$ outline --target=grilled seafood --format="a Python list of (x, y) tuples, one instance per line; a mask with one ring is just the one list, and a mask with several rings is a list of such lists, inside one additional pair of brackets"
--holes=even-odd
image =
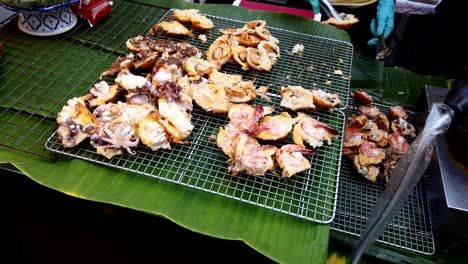
[(345, 130), (343, 146), (347, 148), (356, 147), (360, 146), (362, 144), (363, 140), (363, 134), (358, 128), (352, 127), (347, 127)]
[(163, 21), (155, 25), (149, 30), (148, 35), (152, 36), (156, 35), (159, 28), (161, 28), (167, 35), (176, 36), (187, 36), (193, 38), (194, 34), (184, 26), (178, 22), (176, 21), (169, 21), (171, 22), (165, 21)]
[(270, 59), (269, 54), (266, 50), (260, 50), (256, 48), (247, 48), (247, 62), (251, 68), (262, 71), (270, 71), (274, 62)]
[(361, 89), (358, 89), (356, 92), (352, 93), (352, 96), (360, 103), (364, 105), (371, 104), (373, 103), (373, 99), (368, 93)]
[(368, 106), (360, 106), (358, 109), (359, 112), (364, 115), (368, 117), (369, 119), (374, 120), (375, 120), (380, 113), (380, 110), (375, 106), (372, 105)]
[(93, 145), (96, 149), (98, 154), (102, 155), (109, 159), (111, 159), (113, 156), (123, 154), (123, 150), (125, 150), (130, 154), (135, 156), (136, 152), (130, 148), (137, 146), (139, 142), (139, 138), (136, 134), (136, 132), (132, 126), (128, 123), (115, 121), (111, 123), (107, 123), (100, 127), (98, 134), (93, 134), (90, 140), (91, 145)]
[(134, 54), (131, 53), (124, 56), (120, 57), (117, 58), (115, 62), (111, 64), (111, 66), (105, 71), (100, 74), (99, 79), (103, 79), (106, 76), (113, 76), (117, 74), (122, 71), (130, 71), (134, 66), (133, 67)]
[(250, 67), (247, 61), (247, 51), (246, 47), (238, 45), (234, 45), (236, 46), (231, 46), (232, 57), (236, 63), (238, 63), (241, 67), (242, 65), (242, 70), (246, 71), (250, 69)]
[(86, 101), (87, 101), (90, 107), (100, 106), (107, 103), (112, 102), (114, 101), (118, 91), (118, 85), (115, 85), (109, 86), (108, 82), (102, 81), (101, 82), (94, 84), (94, 87), (90, 89), (90, 90), (89, 94), (82, 98)]
[(204, 16), (199, 13), (199, 10), (195, 9), (189, 9), (185, 10), (175, 10), (173, 13), (174, 18), (181, 22), (191, 22), (192, 26), (196, 29), (201, 30), (205, 30), (213, 28), (214, 26), (213, 22), (211, 20)]
[(393, 106), (389, 107), (390, 114), (390, 118), (392, 119), (396, 119), (400, 118), (407, 119), (408, 117), (408, 116), (405, 109), (401, 106)]
[(184, 61), (183, 66), (184, 70), (186, 71), (189, 76), (200, 76), (209, 75), (217, 69), (217, 65), (211, 62), (201, 59), (199, 59), (195, 57), (190, 57)]
[(257, 47), (261, 40), (259, 37), (253, 34), (247, 33), (249, 32), (244, 32), (236, 38), (240, 45), (242, 45), (246, 47)]
[(133, 92), (137, 90), (140, 87), (142, 87), (148, 83), (149, 83), (147, 79), (146, 78), (141, 76), (135, 75), (127, 71), (121, 71), (117, 78), (115, 80), (116, 83), (122, 88), (129, 92)]
[(190, 116), (182, 109), (180, 109), (179, 105), (175, 102), (162, 100), (160, 99), (158, 103), (158, 107), (160, 118), (160, 123), (165, 129), (169, 136), (169, 141), (176, 143), (184, 143), (184, 140), (189, 136), (193, 129), (193, 126), (190, 121)]
[(399, 118), (392, 121), (391, 126), (393, 132), (398, 132), (405, 136), (409, 136), (412, 138), (416, 137), (416, 132), (414, 126), (407, 121), (407, 120), (403, 118)]
[(274, 169), (275, 165), (274, 161), (272, 157), (275, 153), (277, 148), (274, 146), (267, 145), (262, 147), (255, 139), (248, 136), (247, 134), (241, 133), (237, 138), (235, 152), (232, 158), (228, 167), (228, 171), (234, 176), (235, 176), (241, 172), (245, 172), (247, 175), (256, 176), (262, 176), (268, 171)]
[(359, 160), (359, 164), (363, 166), (370, 165), (376, 165), (382, 162), (382, 161), (385, 157), (385, 153), (382, 149), (378, 148), (376, 144), (372, 142), (364, 140), (361, 145), (359, 149), (358, 160)]
[(281, 93), (282, 100), (279, 106), (295, 111), (303, 109), (308, 109), (315, 110), (314, 99), (311, 91), (307, 90), (300, 86), (289, 86), (285, 88), (282, 86)]
[(255, 137), (261, 140), (270, 140), (274, 141), (279, 140), (286, 138), (288, 134), (292, 129), (297, 120), (293, 118), (286, 112), (282, 112), (280, 115), (274, 116), (265, 116), (260, 124), (257, 129), (260, 133), (256, 134)]
[(165, 62), (167, 61), (159, 60), (154, 66), (152, 70), (152, 75), (151, 79), (153, 85), (157, 85), (158, 83), (162, 83), (168, 81), (176, 81), (183, 76), (182, 70), (177, 64), (173, 64), (169, 62), (171, 61)]
[(226, 155), (230, 158), (232, 158), (233, 154), (235, 153), (236, 147), (237, 138), (241, 132), (235, 127), (233, 125), (229, 124), (224, 127), (225, 128), (220, 127), (216, 138), (216, 144), (224, 153)]
[(126, 41), (126, 45), (129, 50), (133, 52), (139, 52), (145, 50), (155, 50), (156, 43), (154, 38), (152, 38), (148, 36), (142, 36), (140, 35), (133, 38), (131, 38)]
[(229, 110), (228, 116), (230, 120), (230, 124), (236, 128), (237, 130), (253, 134), (257, 131), (258, 125), (260, 118), (273, 112), (275, 110), (271, 107), (258, 105), (252, 106), (244, 104), (236, 104), (231, 106)]
[(331, 140), (338, 135), (338, 132), (334, 129), (326, 124), (319, 121), (305, 114), (300, 112), (298, 115), (299, 122), (294, 126), (293, 133), (293, 139), (294, 143), (304, 148), (304, 140), (313, 148), (321, 147), (324, 141), (331, 145)]
[(159, 117), (155, 111), (146, 118), (142, 119), (139, 123), (138, 128), (138, 135), (142, 143), (150, 148), (154, 151), (161, 149), (171, 149), (170, 143), (167, 136), (163, 126), (159, 122)]
[(327, 109), (331, 110), (336, 107), (342, 105), (342, 103), (337, 93), (329, 93), (319, 89), (319, 90), (315, 89), (311, 91), (314, 99), (314, 104), (318, 107), (323, 109)]
[(83, 99), (75, 97), (75, 98), (68, 100), (67, 105), (62, 108), (61, 112), (58, 113), (57, 120), (59, 127), (57, 131), (59, 139), (64, 147), (73, 147), (77, 145), (84, 140), (92, 135), (96, 131), (98, 127), (98, 123), (96, 119), (92, 114), (87, 108), (85, 103)]
[(275, 42), (262, 40), (258, 45), (258, 49), (263, 52), (264, 51), (268, 54), (272, 62), (275, 63), (280, 56), (280, 50), (278, 46)]
[(276, 150), (275, 157), (277, 162), (279, 166), (282, 170), (282, 177), (289, 178), (298, 173), (306, 170), (311, 168), (310, 162), (301, 154), (312, 155), (315, 153), (312, 151), (294, 144), (287, 144)]
[(193, 89), (193, 99), (197, 105), (198, 105), (208, 112), (221, 113), (228, 113), (231, 106), (231, 104), (227, 95), (224, 88), (215, 84), (210, 84), (209, 83), (202, 85), (198, 86), (197, 89)]
[(207, 55), (208, 61), (212, 62), (216, 64), (218, 70), (221, 69), (221, 66), (228, 62), (231, 59), (232, 55), (231, 48), (228, 44), (222, 43), (213, 43), (209, 48), (207, 52)]

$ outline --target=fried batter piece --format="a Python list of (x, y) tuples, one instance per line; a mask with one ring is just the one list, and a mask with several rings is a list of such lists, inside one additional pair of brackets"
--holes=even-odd
[(304, 109), (308, 109), (315, 110), (316, 108), (314, 103), (314, 99), (311, 91), (306, 89), (301, 86), (289, 86), (285, 88), (283, 86), (281, 90), (281, 95), (282, 99), (280, 105), (282, 107), (295, 111)]
[(298, 173), (307, 170), (311, 168), (311, 163), (302, 155), (304, 154), (309, 155), (313, 155), (315, 152), (299, 146), (294, 144), (287, 144), (276, 150), (275, 157), (277, 162), (279, 166), (282, 170), (282, 177), (289, 178)]
[(299, 122), (294, 126), (293, 133), (293, 139), (294, 143), (304, 148), (304, 140), (313, 148), (321, 147), (325, 141), (329, 144), (331, 144), (332, 139), (338, 135), (338, 131), (334, 129), (326, 124), (319, 121), (305, 114), (300, 112), (298, 115)]
[(148, 35), (152, 36), (156, 35), (159, 28), (161, 28), (167, 35), (174, 36), (187, 36), (193, 38), (194, 34), (184, 26), (178, 22), (176, 21), (163, 21), (155, 25), (149, 30)]
[(341, 100), (339, 98), (339, 94), (334, 92), (330, 93), (324, 91), (319, 89), (316, 89), (312, 90), (312, 93), (314, 100), (315, 105), (320, 108), (325, 109), (331, 110), (336, 107), (341, 106), (342, 104)]
[(61, 112), (58, 113), (56, 121), (60, 125), (57, 131), (59, 139), (64, 147), (73, 147), (77, 145), (90, 136), (96, 131), (98, 127), (98, 123), (96, 119), (89, 110), (88, 110), (84, 101), (82, 98), (75, 97), (75, 98), (68, 100), (67, 105), (62, 108)]

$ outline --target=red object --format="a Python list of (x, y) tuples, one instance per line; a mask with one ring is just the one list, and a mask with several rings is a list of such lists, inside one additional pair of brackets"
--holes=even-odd
[(252, 1), (250, 1), (242, 0), (239, 5), (239, 6), (250, 9), (255, 10), (270, 11), (275, 12), (286, 13), (304, 17), (313, 20), (314, 18), (314, 14), (312, 10), (309, 10), (294, 8), (279, 6), (270, 4), (260, 3)]
[(111, 7), (108, 1), (104, 0), (81, 0), (81, 1), (71, 6), (72, 11), (76, 14), (86, 19), (89, 23), (91, 27), (95, 25), (106, 16), (110, 13)]

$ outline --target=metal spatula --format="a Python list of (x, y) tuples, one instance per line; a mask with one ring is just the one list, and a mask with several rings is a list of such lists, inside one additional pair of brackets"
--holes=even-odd
[(416, 139), (410, 146), (406, 154), (402, 157), (393, 170), (391, 177), (385, 190), (376, 205), (366, 224), (366, 227), (361, 237), (352, 254), (350, 263), (358, 263), (362, 255), (365, 251), (380, 235), (393, 219), (407, 200), (408, 196), (412, 191), (426, 169), (430, 161), (435, 140), (437, 136), (447, 131), (454, 116), (457, 119), (468, 110), (468, 85), (461, 88), (452, 90), (447, 97), (445, 103), (434, 104), (430, 112), (423, 130)]

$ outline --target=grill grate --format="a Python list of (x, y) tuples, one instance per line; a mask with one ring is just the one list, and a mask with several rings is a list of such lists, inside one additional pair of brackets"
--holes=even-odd
[[(375, 205), (385, 188), (384, 183), (379, 180), (376, 184), (365, 181), (363, 177), (357, 174), (354, 170), (352, 163), (349, 159), (344, 158), (342, 163), (339, 186), (338, 200), (336, 214), (335, 218), (331, 225), (332, 229), (353, 235), (360, 236), (364, 229), (367, 220), (373, 210)], [(407, 202), (389, 226), (379, 238), (378, 241), (385, 244), (410, 250), (416, 252), (429, 255), (433, 254), (435, 250), (434, 240), (431, 226), (427, 201), (424, 195), (424, 184), (419, 182), (409, 197)], [(354, 113), (357, 113), (359, 105), (352, 99), (350, 99), (347, 112), (349, 116)], [(380, 111), (388, 116), (388, 106), (376, 104)]]
[[(70, 149), (63, 149), (55, 132), (46, 143), (46, 148), (59, 153), (158, 178), (228, 197), (320, 223), (329, 223), (333, 220), (336, 201), (342, 136), (338, 137), (331, 145), (319, 148), (316, 155), (311, 157), (312, 169), (297, 175), (292, 179), (283, 179), (270, 172), (264, 177), (233, 177), (227, 173), (227, 158), (216, 146), (210, 137), (217, 134), (218, 128), (228, 123), (227, 117), (206, 112), (195, 106), (192, 119), (195, 128), (187, 140), (191, 143), (187, 145), (174, 145), (172, 150), (154, 152), (145, 147), (138, 147), (136, 156), (122, 155), (109, 160), (95, 153), (95, 149), (85, 142), (78, 147)], [(273, 106), (280, 113), (279, 103), (281, 99), (278, 94), (282, 87), (291, 84), (311, 87), (310, 83), (315, 83), (317, 88), (339, 92), (343, 101), (347, 101), (349, 90), (349, 77), (351, 70), (352, 48), (350, 44), (269, 27), (271, 34), (279, 39), (282, 51), (291, 50), (298, 43), (305, 43), (305, 50), (301, 58), (283, 51), (281, 59), (271, 72), (259, 73), (254, 71), (244, 72), (236, 65), (224, 65), (222, 71), (232, 74), (242, 74), (245, 80), (254, 80), (256, 86), (268, 85), (270, 88), (269, 95), (272, 101), (268, 102), (258, 97), (254, 103)], [(332, 112), (319, 110), (308, 114), (342, 132), (345, 121), (344, 113), (340, 110)], [(208, 16), (218, 28), (239, 28), (247, 23), (213, 16)], [(222, 33), (212, 29), (210, 40), (204, 44), (196, 38), (192, 39), (170, 39), (178, 41), (186, 41), (202, 50), (207, 50), (211, 42)], [(335, 69), (343, 70), (344, 75), (332, 75)], [(161, 20), (172, 20), (171, 10)], [(281, 144), (292, 143), (292, 138), (282, 140)], [(303, 71), (308, 66), (314, 67), (309, 71)], [(159, 38), (169, 38), (160, 33)], [(331, 80), (329, 85), (324, 83)]]

